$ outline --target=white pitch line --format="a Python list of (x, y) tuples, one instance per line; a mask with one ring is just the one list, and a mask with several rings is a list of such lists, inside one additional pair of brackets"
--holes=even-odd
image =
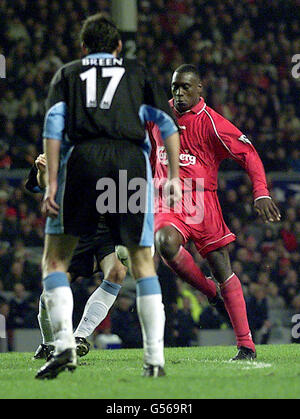
[(272, 363), (267, 363), (255, 361), (241, 361), (221, 360), (203, 360), (188, 358), (184, 359), (180, 359), (176, 361), (175, 362), (175, 363), (188, 362), (209, 363), (221, 363), (225, 364), (236, 365), (241, 369), (257, 369), (268, 368), (272, 367)]
[(236, 364), (240, 367), (245, 365), (245, 367), (241, 369), (262, 368), (268, 368), (272, 367), (272, 365), (271, 363), (267, 363), (254, 361), (223, 361), (223, 363), (229, 363), (232, 365)]

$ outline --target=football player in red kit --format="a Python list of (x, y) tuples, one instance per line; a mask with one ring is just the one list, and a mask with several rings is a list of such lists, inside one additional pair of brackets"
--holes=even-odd
[[(255, 209), (265, 222), (280, 221), (280, 212), (270, 196), (268, 189), (263, 165), (254, 147), (244, 134), (230, 122), (206, 105), (201, 95), (202, 87), (199, 75), (195, 65), (184, 64), (174, 72), (171, 87), (173, 99), (169, 101), (181, 130), (180, 177), (183, 187), (183, 206), (169, 210), (162, 197), (157, 192), (155, 213), (156, 248), (165, 262), (182, 279), (199, 290), (207, 296), (212, 303), (218, 294), (217, 287), (214, 281), (206, 277), (195, 263), (193, 257), (184, 247), (188, 240), (192, 240), (201, 256), (207, 260), (214, 277), (219, 283), (221, 293), (235, 333), (238, 351), (233, 360), (252, 359), (256, 358), (256, 352), (249, 328), (245, 303), (241, 283), (232, 269), (227, 245), (235, 240), (235, 236), (225, 224), (217, 195), (217, 178), (219, 165), (226, 158), (234, 159), (246, 170), (252, 182)], [(157, 126), (152, 126), (149, 135), (154, 148), (152, 156), (156, 150), (155, 176), (157, 189), (162, 179), (167, 177), (167, 160)]]

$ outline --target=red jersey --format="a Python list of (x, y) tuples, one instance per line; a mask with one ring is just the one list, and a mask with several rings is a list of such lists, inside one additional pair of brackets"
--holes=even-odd
[[(180, 150), (180, 177), (182, 181), (186, 178), (193, 179), (202, 178), (204, 181), (204, 190), (213, 191), (217, 190), (217, 186), (218, 170), (221, 162), (227, 158), (232, 158), (242, 166), (248, 174), (252, 182), (254, 199), (269, 195), (264, 168), (261, 160), (252, 144), (243, 133), (230, 122), (211, 108), (206, 105), (202, 97), (198, 104), (188, 111), (182, 114), (178, 113), (174, 107), (173, 99), (169, 102), (172, 107), (181, 131), (180, 134), (181, 145)], [(155, 178), (167, 178), (167, 167), (168, 163), (166, 151), (157, 126), (151, 123), (147, 126), (152, 146), (151, 162)]]

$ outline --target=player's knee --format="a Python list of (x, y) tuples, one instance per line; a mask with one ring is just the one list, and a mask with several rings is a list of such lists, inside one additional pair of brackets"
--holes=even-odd
[(44, 254), (43, 258), (42, 259), (42, 268), (43, 278), (53, 272), (57, 271), (66, 272), (67, 268), (67, 264), (66, 261), (53, 257), (49, 254)]
[(161, 229), (156, 233), (155, 240), (155, 245), (157, 250), (161, 256), (167, 260), (169, 260), (173, 259), (178, 252), (181, 244), (172, 230), (168, 229)]
[(156, 274), (153, 258), (150, 247), (140, 247), (136, 248), (129, 249), (129, 251), (131, 262), (131, 273), (134, 279), (137, 279), (151, 276), (155, 276)]
[(225, 247), (212, 252), (211, 252), (207, 255), (207, 259), (209, 263), (210, 267), (215, 278), (219, 283), (223, 283), (224, 282), (229, 278), (232, 273), (232, 270), (228, 249)]
[(109, 272), (107, 277), (105, 279), (111, 282), (121, 285), (125, 278), (127, 270), (127, 268), (121, 264), (118, 264), (118, 266), (114, 266)]

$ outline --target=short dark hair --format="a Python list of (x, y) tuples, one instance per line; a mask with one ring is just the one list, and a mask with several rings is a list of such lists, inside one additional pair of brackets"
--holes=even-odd
[(182, 64), (182, 65), (178, 67), (175, 71), (175, 72), (180, 73), (191, 73), (193, 74), (200, 79), (200, 74), (196, 66), (192, 64)]
[(115, 24), (107, 17), (101, 13), (99, 13), (88, 17), (84, 22), (80, 34), (80, 40), (86, 47), (90, 53), (104, 52), (111, 53), (116, 50), (119, 44), (121, 37), (119, 32)]

